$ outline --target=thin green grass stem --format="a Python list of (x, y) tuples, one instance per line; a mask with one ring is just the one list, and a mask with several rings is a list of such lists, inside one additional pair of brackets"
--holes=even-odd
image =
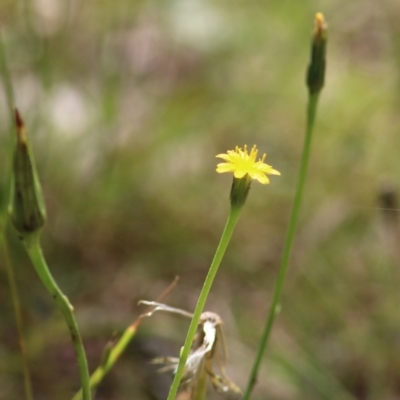
[(300, 212), (304, 188), (310, 155), (311, 149), (312, 136), (317, 108), (318, 98), (318, 93), (309, 96), (307, 112), (307, 119), (306, 134), (303, 148), (294, 201), (290, 217), (288, 229), (286, 235), (282, 257), (275, 284), (271, 306), (260, 341), (256, 356), (242, 400), (248, 400), (255, 385), (257, 380), (258, 373), (265, 349), (267, 345), (275, 318), (279, 310), (280, 300), (289, 262), (293, 242), (296, 230)]
[(13, 267), (9, 253), (9, 248), (5, 233), (1, 231), (0, 240), (3, 250), (2, 252), (4, 257), (6, 270), (7, 272), (14, 312), (18, 338), (18, 343), (20, 350), (22, 361), (22, 366), (24, 381), (25, 396), (27, 400), (33, 400), (33, 394), (30, 373), (23, 332), (23, 327), (20, 300)]
[[(145, 316), (141, 315), (129, 326), (126, 329), (120, 338), (114, 343), (109, 343), (109, 346), (105, 350), (99, 367), (94, 371), (90, 377), (90, 388), (92, 389), (98, 385), (114, 365), (126, 348), (136, 333), (138, 328)], [(160, 295), (157, 301), (161, 300), (174, 288), (180, 278), (176, 277), (169, 287)], [(71, 400), (82, 400), (82, 388), (74, 396)]]
[(33, 264), (42, 282), (62, 312), (69, 329), (70, 334), (77, 358), (84, 400), (91, 400), (91, 395), (87, 361), (83, 344), (77, 323), (74, 315), (73, 308), (68, 299), (63, 293), (53, 278), (43, 255), (39, 239), (39, 234), (35, 233), (24, 238), (24, 243), (31, 261)]
[(241, 207), (232, 207), (218, 246), (207, 275), (197, 302), (193, 316), (189, 328), (183, 348), (181, 350), (179, 364), (172, 383), (167, 400), (174, 400), (178, 391), (179, 387), (184, 371), (187, 359), (194, 339), (198, 324), (213, 282), (224, 254), (230, 241), (237, 222), (240, 215)]
[[(104, 362), (94, 371), (90, 377), (89, 384), (90, 388), (92, 389), (98, 385), (114, 365), (129, 343), (135, 334), (137, 330), (139, 323), (134, 323), (126, 329), (122, 336), (113, 347), (107, 356)], [(81, 388), (74, 396), (71, 400), (82, 400), (83, 391)]]

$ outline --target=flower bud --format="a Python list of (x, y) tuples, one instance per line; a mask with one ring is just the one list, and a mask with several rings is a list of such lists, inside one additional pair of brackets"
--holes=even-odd
[(233, 178), (230, 195), (230, 202), (232, 208), (241, 208), (244, 204), (247, 198), (250, 189), (251, 183), (251, 179), (247, 173), (243, 178)]
[(45, 222), (46, 214), (40, 184), (37, 173), (33, 156), (24, 124), (22, 119), (17, 109), (15, 109), (16, 141), (14, 149), (12, 170), (11, 183), (11, 193), (9, 211), (12, 223), (16, 230), (20, 233), (22, 238), (26, 235), (40, 231)]
[(327, 29), (327, 25), (322, 13), (317, 13), (315, 19), (315, 26), (311, 43), (311, 57), (307, 72), (307, 84), (310, 95), (318, 94), (324, 85), (326, 62)]

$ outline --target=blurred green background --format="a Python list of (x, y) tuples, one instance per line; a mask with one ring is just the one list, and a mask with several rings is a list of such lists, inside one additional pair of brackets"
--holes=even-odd
[[(52, 272), (73, 303), (86, 345), (91, 371), (98, 365), (105, 344), (144, 311), (136, 303), (141, 299), (154, 300), (177, 275), (181, 277), (177, 287), (165, 302), (192, 312), (227, 217), (231, 176), (215, 174), (215, 155), (242, 144), (257, 144), (269, 163), (283, 174), (265, 187), (255, 182), (206, 306), (223, 317), (229, 352), (228, 374), (241, 388), (245, 386), (269, 305), (291, 207), (304, 134), (307, 95), (304, 79), (315, 12), (322, 11), (329, 25), (327, 81), (321, 97), (302, 212), (283, 297), (281, 313), (275, 324), (253, 399), (305, 399), (400, 399), (400, 242), (397, 195), (400, 166), (400, 2), (393, 0), (264, 1), (260, 0), (90, 0), (0, 0), (0, 22), (16, 99), (30, 134), (46, 199), (48, 220), (41, 242)], [(12, 228), (8, 232), (20, 296), (35, 399), (69, 399), (79, 387), (76, 363), (65, 324), (39, 280)], [(134, 341), (98, 389), (96, 400), (165, 399), (171, 376), (158, 374), (148, 361), (159, 355), (177, 356), (189, 323), (174, 315), (158, 314), (143, 323)], [(0, 258), (0, 400), (24, 399), (23, 378), (9, 285), (2, 254)], [(0, 196), (4, 201), (9, 161), (9, 116), (3, 82), (0, 89)], [(210, 388), (210, 399), (219, 398)]]

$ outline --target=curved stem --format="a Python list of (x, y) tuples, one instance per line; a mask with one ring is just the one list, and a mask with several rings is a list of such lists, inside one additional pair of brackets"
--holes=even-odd
[(87, 361), (83, 344), (77, 323), (73, 312), (73, 308), (68, 299), (63, 293), (52, 276), (49, 270), (42, 252), (38, 234), (32, 234), (24, 238), (24, 242), (29, 256), (42, 282), (62, 312), (70, 332), (70, 334), (77, 358), (84, 400), (91, 400), (91, 395), (89, 381), (89, 377)]
[[(105, 350), (102, 361), (97, 369), (92, 374), (90, 378), (90, 385), (91, 389), (97, 386), (111, 369), (124, 351), (136, 333), (139, 326), (144, 318), (142, 314), (127, 328), (115, 344), (108, 347)], [(169, 286), (158, 297), (156, 301), (160, 301), (174, 289), (179, 279), (178, 275)], [(82, 400), (82, 388), (73, 396), (72, 400)]]
[[(104, 363), (101, 364), (92, 374), (90, 378), (89, 383), (90, 388), (94, 388), (101, 382), (104, 377), (114, 365), (117, 360), (123, 352), (135, 334), (139, 325), (141, 321), (140, 319), (126, 329), (122, 336), (118, 341), (115, 346), (111, 349), (109, 354)], [(81, 400), (83, 393), (83, 387), (73, 396), (72, 400)]]
[(179, 385), (183, 375), (187, 359), (189, 355), (199, 321), (201, 315), (214, 279), (224, 254), (226, 250), (239, 217), (241, 208), (239, 207), (232, 207), (223, 232), (218, 246), (204, 283), (196, 305), (186, 338), (184, 345), (181, 351), (179, 363), (173, 382), (171, 386), (167, 400), (174, 400), (178, 391)]
[(293, 242), (299, 217), (303, 194), (304, 187), (307, 171), (311, 148), (311, 142), (318, 100), (318, 93), (310, 95), (307, 110), (307, 121), (306, 134), (302, 153), (300, 166), (295, 196), (285, 240), (283, 252), (277, 278), (275, 284), (271, 306), (264, 328), (257, 352), (255, 361), (250, 374), (246, 389), (243, 396), (242, 400), (248, 400), (255, 384), (263, 355), (268, 342), (274, 321), (279, 309), (279, 305), (282, 291), (288, 267)]

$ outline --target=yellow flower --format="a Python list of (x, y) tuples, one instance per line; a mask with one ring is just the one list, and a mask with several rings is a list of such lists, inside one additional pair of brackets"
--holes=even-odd
[(233, 172), (235, 178), (240, 179), (248, 175), (251, 179), (259, 181), (262, 184), (269, 184), (269, 179), (267, 175), (280, 175), (280, 172), (274, 169), (269, 165), (264, 162), (267, 154), (263, 154), (262, 158), (256, 161), (258, 150), (256, 146), (254, 145), (249, 154), (246, 144), (243, 150), (237, 146), (236, 146), (235, 150), (231, 150), (227, 151), (227, 154), (219, 154), (215, 157), (225, 160), (226, 162), (218, 164), (216, 170), (218, 173)]

